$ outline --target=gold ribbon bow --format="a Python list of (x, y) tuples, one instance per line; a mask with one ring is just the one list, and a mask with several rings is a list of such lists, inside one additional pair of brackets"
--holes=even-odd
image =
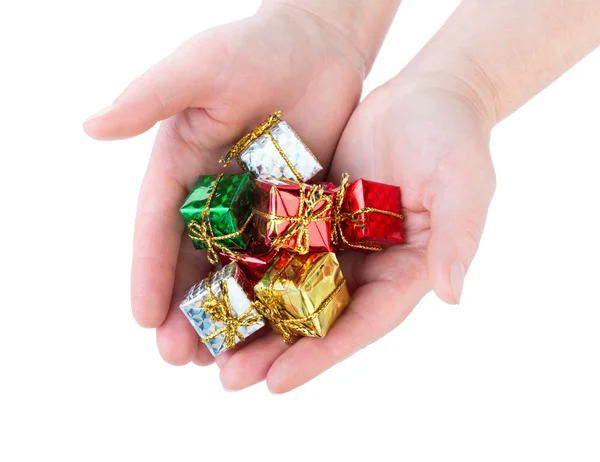
[(218, 264), (218, 259), (217, 250), (218, 250), (232, 257), (237, 257), (236, 253), (220, 244), (219, 242), (228, 239), (241, 235), (245, 230), (252, 218), (252, 214), (249, 215), (246, 221), (240, 229), (236, 232), (220, 236), (215, 236), (212, 227), (210, 216), (210, 205), (217, 188), (219, 182), (224, 174), (219, 174), (216, 179), (201, 216), (200, 220), (191, 219), (188, 225), (188, 234), (192, 240), (201, 242), (205, 244), (207, 252), (207, 257), (210, 263), (214, 265)]
[(256, 310), (265, 318), (269, 320), (274, 330), (282, 335), (284, 342), (288, 344), (292, 344), (295, 336), (301, 336), (316, 337), (317, 335), (313, 324), (312, 328), (308, 323), (318, 317), (344, 286), (346, 282), (342, 276), (335, 287), (326, 298), (322, 301), (314, 312), (308, 315), (300, 317), (293, 317), (285, 308), (282, 302), (274, 291), (274, 285), (293, 261), (292, 257), (290, 260), (273, 278), (268, 288), (260, 292), (259, 299), (253, 303)]
[(282, 158), (286, 163), (296, 178), (300, 183), (304, 180), (287, 156), (273, 135), (270, 130), (281, 121), (281, 111), (276, 111), (274, 114), (269, 116), (249, 133), (244, 136), (230, 149), (226, 155), (220, 158), (219, 162), (223, 164), (226, 168), (232, 160), (236, 159), (238, 163), (246, 172), (250, 173), (244, 163), (240, 161), (240, 155), (255, 141), (262, 136), (266, 134)]
[[(313, 185), (309, 187), (301, 183), (300, 187), (299, 208), (296, 216), (281, 216), (269, 214), (253, 208), (253, 214), (257, 215), (270, 221), (287, 221), (291, 223), (284, 232), (275, 238), (271, 243), (271, 247), (278, 250), (293, 238), (296, 237), (296, 243), (293, 251), (302, 255), (307, 254), (310, 247), (308, 227), (311, 223), (332, 221), (329, 213), (333, 206), (333, 201), (331, 197), (325, 193), (323, 187), (319, 185)], [(319, 210), (318, 207), (321, 204), (323, 204)]]
[(239, 327), (249, 327), (259, 323), (262, 319), (260, 315), (251, 315), (255, 308), (254, 304), (251, 304), (249, 308), (236, 318), (233, 313), (228, 294), (228, 287), (226, 281), (219, 281), (221, 290), (221, 299), (216, 297), (211, 288), (214, 274), (210, 273), (206, 282), (206, 288), (209, 295), (209, 298), (203, 302), (202, 308), (208, 313), (213, 321), (224, 323), (225, 325), (208, 336), (202, 339), (202, 343), (207, 343), (220, 335), (225, 334), (225, 344), (227, 351), (236, 345), (236, 336), (241, 341), (245, 341), (245, 337), (239, 331)]
[(384, 248), (377, 244), (368, 245), (349, 242), (344, 234), (342, 230), (342, 223), (349, 220), (353, 225), (358, 227), (365, 226), (365, 220), (360, 218), (360, 215), (366, 213), (376, 213), (396, 218), (400, 220), (404, 219), (404, 215), (384, 210), (371, 207), (366, 207), (350, 212), (343, 212), (342, 208), (346, 193), (346, 191), (349, 181), (349, 175), (345, 172), (342, 176), (342, 181), (337, 193), (335, 199), (332, 215), (332, 232), (331, 236), (332, 244), (336, 245), (340, 240), (349, 247), (372, 251), (382, 251)]

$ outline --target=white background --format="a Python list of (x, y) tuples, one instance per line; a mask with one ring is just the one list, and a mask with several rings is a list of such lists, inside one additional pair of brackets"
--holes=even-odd
[[(600, 102), (600, 52), (596, 52), (494, 131), (492, 145), (499, 183), (481, 249), (467, 279), (461, 307), (450, 307), (429, 295), (399, 329), (307, 385), (284, 396), (270, 395), (263, 383), (239, 394), (222, 391), (217, 368), (174, 367), (164, 364), (156, 351), (153, 332), (136, 327), (129, 310), (129, 265), (136, 198), (155, 130), (131, 141), (102, 143), (85, 138), (80, 123), (90, 114), (110, 103), (128, 82), (197, 31), (253, 13), (258, 1), (141, 1), (63, 2), (2, 2), (0, 9), (0, 238), (0, 461), (192, 460), (317, 460), (490, 461), (600, 461), (600, 304), (599, 300), (600, 252), (600, 148), (598, 107)], [(393, 75), (413, 56), (459, 2), (406, 0), (365, 87), (367, 92)]]

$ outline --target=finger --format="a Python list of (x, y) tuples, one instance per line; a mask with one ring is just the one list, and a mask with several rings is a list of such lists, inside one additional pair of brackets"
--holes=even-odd
[(271, 392), (280, 393), (289, 391), (305, 383), (387, 333), (401, 323), (419, 301), (429, 290), (429, 284), (424, 257), (420, 251), (388, 249), (391, 251), (368, 257), (364, 263), (364, 285), (354, 293), (353, 300), (324, 339), (302, 338), (278, 358), (268, 372), (267, 383)]
[(223, 368), (228, 361), (233, 356), (234, 352), (233, 350), (229, 350), (222, 353), (215, 358), (215, 362), (219, 368)]
[[(135, 320), (143, 327), (158, 327), (165, 319), (172, 296), (175, 273), (184, 224), (178, 210), (187, 194), (186, 188), (180, 180), (172, 176), (172, 172), (162, 167), (159, 162), (152, 160), (150, 164), (142, 185), (138, 201), (134, 238), (131, 286), (132, 309)], [(160, 153), (168, 151), (175, 157), (181, 155), (187, 148), (184, 143), (166, 135), (166, 131), (161, 127), (154, 147), (153, 158), (160, 157)]]
[(268, 328), (263, 328), (254, 333), (243, 341), (236, 344), (234, 348), (226, 351), (220, 354), (215, 358), (215, 362), (220, 369), (223, 369), (227, 363), (233, 356), (235, 354), (242, 349), (248, 348), (253, 342), (262, 337), (268, 334), (269, 330)]
[(202, 341), (198, 338), (198, 344), (195, 355), (193, 356), (192, 361), (195, 365), (205, 367), (203, 366), (208, 366), (214, 363), (215, 359)]
[[(266, 378), (268, 370), (279, 356), (290, 347), (283, 342), (281, 335), (273, 332), (270, 332), (263, 337), (257, 339), (250, 344), (245, 346), (233, 354), (221, 368), (220, 380), (224, 388), (228, 390), (240, 390), (246, 388), (262, 381)], [(268, 325), (265, 329), (269, 329)]]
[(184, 365), (192, 361), (196, 353), (198, 346), (198, 335), (183, 313), (176, 306), (170, 310), (165, 321), (156, 331), (156, 339), (159, 352), (162, 358), (168, 363), (172, 365)]
[[(174, 365), (181, 365), (186, 364), (199, 356), (206, 361), (210, 361), (198, 355), (198, 335), (189, 321), (179, 308), (182, 299), (186, 291), (192, 286), (208, 275), (208, 264), (200, 253), (195, 250), (189, 240), (184, 237), (179, 256), (173, 293), (168, 314), (163, 324), (158, 328), (156, 333), (159, 352), (165, 361)], [(205, 349), (210, 357), (209, 352)]]
[[(233, 349), (227, 350), (221, 353), (213, 359), (219, 368), (222, 369), (232, 356), (238, 352), (241, 348), (246, 348), (259, 338), (263, 336), (267, 333), (267, 329), (263, 329), (253, 334), (243, 342), (237, 343)], [(199, 349), (206, 349), (206, 348), (200, 339), (200, 344)], [(206, 365), (201, 363), (196, 364), (200, 366)]]
[(214, 76), (218, 74), (218, 65), (224, 55), (217, 48), (220, 42), (213, 40), (211, 34), (205, 34), (185, 43), (171, 55), (156, 65), (131, 83), (113, 104), (99, 112), (84, 122), (84, 129), (89, 136), (98, 139), (120, 139), (135, 136), (146, 131), (159, 121), (167, 118), (190, 106), (198, 106), (208, 103), (215, 92), (214, 85)]
[(441, 181), (435, 186), (435, 193), (431, 207), (431, 235), (428, 247), (428, 266), (433, 288), (438, 296), (448, 303), (455, 304), (459, 302), (462, 292), (466, 273), (477, 251), (486, 220), (488, 208), (492, 198), (495, 186), (495, 179), (491, 161), (486, 153), (470, 156), (465, 152), (444, 160), (440, 168)]
[[(185, 197), (185, 192), (179, 184), (155, 172), (148, 175), (142, 187), (136, 220), (134, 236), (134, 247), (131, 282), (132, 309), (135, 320), (143, 327), (153, 328), (160, 326), (165, 318), (172, 295), (178, 252), (182, 233), (184, 227), (180, 217), (176, 215), (178, 208)], [(157, 200), (162, 191), (163, 195)]]

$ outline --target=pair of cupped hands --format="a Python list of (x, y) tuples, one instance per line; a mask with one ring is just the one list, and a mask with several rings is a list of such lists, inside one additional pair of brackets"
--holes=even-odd
[(441, 299), (453, 305), (459, 301), (466, 272), (478, 247), (496, 180), (488, 149), (491, 125), (476, 95), (463, 80), (440, 72), (422, 75), (408, 68), (359, 102), (368, 64), (359, 50), (344, 40), (338, 31), (314, 17), (297, 12), (266, 11), (244, 20), (207, 31), (186, 42), (178, 50), (133, 82), (111, 106), (84, 122), (85, 131), (95, 139), (123, 139), (141, 134), (162, 120), (139, 198), (135, 230), (132, 276), (132, 308), (139, 325), (156, 330), (158, 348), (165, 361), (179, 366), (190, 362), (209, 366), (214, 360), (178, 307), (185, 290), (205, 277), (211, 269), (203, 253), (193, 249), (178, 210), (199, 175), (220, 173), (219, 159), (236, 140), (277, 109), (316, 154), (330, 181), (339, 184), (343, 171), (353, 179), (363, 178), (402, 187), (406, 243), (377, 253), (342, 252), (339, 257), (353, 300), (324, 339), (302, 338), (289, 347), (278, 334), (263, 329), (236, 348), (216, 358), (224, 388), (239, 390), (265, 380), (271, 392), (286, 392), (304, 383), (396, 328), (432, 288)]

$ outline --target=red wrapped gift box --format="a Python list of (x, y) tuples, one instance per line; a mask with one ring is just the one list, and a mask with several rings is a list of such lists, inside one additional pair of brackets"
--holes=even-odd
[(340, 226), (343, 237), (338, 236), (337, 243), (337, 248), (355, 248), (367, 250), (379, 250), (404, 242), (402, 225), (403, 221), (400, 187), (359, 179), (348, 185), (348, 177), (345, 175), (339, 190), (343, 197), (341, 207)]
[(311, 185), (288, 184), (275, 186), (264, 182), (257, 182), (256, 187), (254, 215), (255, 240), (275, 249), (284, 249), (304, 254), (310, 252), (332, 252), (331, 237), (331, 217), (336, 189), (332, 183), (320, 183)]
[(255, 285), (264, 275), (271, 265), (273, 260), (278, 252), (265, 246), (257, 245), (259, 243), (253, 242), (248, 252), (242, 252), (234, 254), (219, 253), (219, 257), (220, 263), (224, 266), (233, 261), (235, 261), (252, 285)]

